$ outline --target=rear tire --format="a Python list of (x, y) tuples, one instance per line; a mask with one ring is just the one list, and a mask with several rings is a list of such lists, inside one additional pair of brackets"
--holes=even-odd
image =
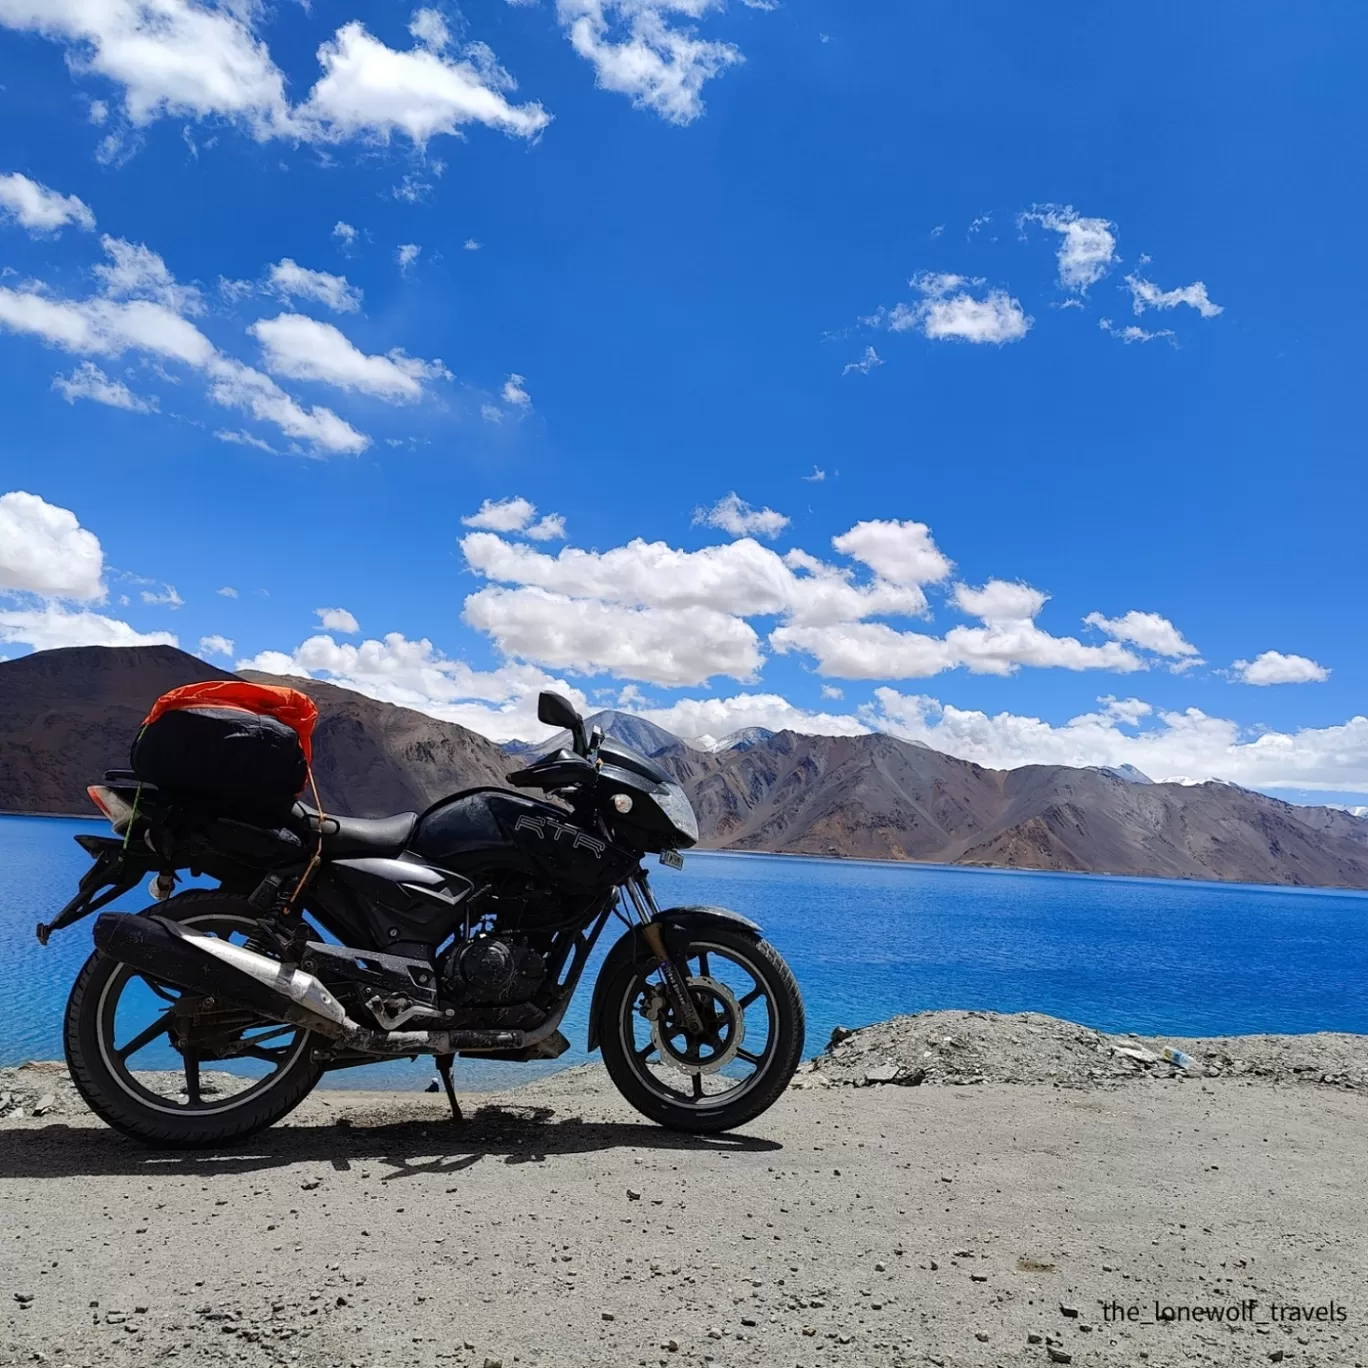
[[(125, 965), (98, 950), (87, 959), (71, 990), (64, 1020), (64, 1047), (71, 1079), (90, 1109), (110, 1126), (141, 1142), (165, 1148), (201, 1148), (247, 1137), (279, 1121), (306, 1097), (322, 1076), (323, 1066), (313, 1059), (315, 1048), (326, 1043), (323, 1037), (300, 1031), (279, 1069), (261, 1083), (197, 1108), (175, 1106), (140, 1087), (119, 1058), (113, 1037), (113, 1020)], [(214, 890), (190, 890), (159, 904), (158, 914), (188, 925), (250, 927), (258, 918), (245, 899)]]
[[(774, 947), (759, 937), (725, 928), (700, 928), (691, 935), (688, 959), (692, 962), (703, 952), (700, 980), (707, 974), (707, 954), (729, 959), (751, 978), (767, 1002), (766, 1039), (755, 1074), (729, 1093), (719, 1092), (692, 1097), (670, 1085), (688, 1075), (650, 1067), (634, 1039), (641, 1026), (639, 1005), (655, 965), (641, 962), (625, 964), (604, 987), (597, 1027), (605, 1067), (623, 1097), (643, 1115), (670, 1129), (701, 1134), (726, 1132), (750, 1121), (768, 1109), (786, 1089), (800, 1061), (806, 1031), (802, 999), (792, 972)], [(717, 996), (711, 1005), (722, 1009), (726, 1000)], [(726, 1077), (720, 1070), (711, 1075), (718, 1080)]]

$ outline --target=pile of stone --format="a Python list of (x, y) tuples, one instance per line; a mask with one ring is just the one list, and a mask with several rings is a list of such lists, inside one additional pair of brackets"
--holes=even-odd
[(1300, 1082), (1355, 1088), (1368, 1086), (1368, 1037), (1340, 1034), (1190, 1038), (1113, 1035), (1039, 1013), (1002, 1014), (974, 1011), (937, 1011), (902, 1016), (858, 1030), (837, 1027), (823, 1053), (802, 1066), (794, 1087), (1011, 1083), (1045, 1083), (1074, 1088), (1115, 1087), (1135, 1080), (1232, 1077), (1277, 1082)]

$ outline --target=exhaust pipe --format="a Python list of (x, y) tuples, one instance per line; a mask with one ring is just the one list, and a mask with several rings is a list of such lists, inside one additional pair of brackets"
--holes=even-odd
[(220, 996), (253, 1009), (267, 1019), (304, 1028), (335, 1040), (339, 1046), (374, 1055), (443, 1054), (463, 1051), (518, 1050), (534, 1044), (555, 1028), (560, 1016), (533, 1031), (507, 1030), (379, 1031), (362, 1026), (348, 1016), (344, 1007), (315, 976), (216, 937), (193, 932), (162, 916), (104, 913), (94, 923), (94, 942), (100, 950), (137, 971), (196, 994)]
[(333, 1037), (341, 1036), (347, 1017), (345, 1009), (314, 976), (218, 938), (193, 932), (164, 917), (106, 913), (97, 918), (94, 928), (94, 942), (100, 950), (134, 969), (193, 993), (220, 996), (252, 1008), (271, 1020), (299, 1026)]

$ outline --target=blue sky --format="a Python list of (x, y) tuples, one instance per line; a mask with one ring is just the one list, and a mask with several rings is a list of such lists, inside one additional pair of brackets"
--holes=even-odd
[(1115, 7), (661, 0), (491, 0), (464, 6), (171, 0), (0, 0), (0, 494), (0, 652), (167, 636), (217, 662), (311, 671), (504, 737), (535, 734), (535, 691), (554, 679), (588, 702), (624, 701), (687, 736), (719, 736), (740, 725), (889, 730), (989, 764), (1133, 762), (1158, 778), (1215, 776), (1297, 797), (1368, 794), (1362, 590), (1361, 272), (1364, 17), (1354, 8), (1224, 5), (1129, 12)]

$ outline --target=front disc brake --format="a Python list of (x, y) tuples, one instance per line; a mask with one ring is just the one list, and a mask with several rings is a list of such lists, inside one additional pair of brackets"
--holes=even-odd
[[(663, 1062), (687, 1074), (710, 1074), (718, 1072), (735, 1058), (744, 1041), (745, 1019), (736, 997), (724, 983), (707, 976), (695, 976), (687, 979), (689, 991), (706, 1026), (712, 1028), (712, 1037), (702, 1043), (689, 1036), (677, 1022), (672, 1008), (663, 993), (655, 994), (647, 1006), (646, 1015), (651, 1023), (652, 1039)], [(674, 1047), (672, 1041), (682, 1035), (688, 1043), (703, 1045), (715, 1052), (704, 1058), (691, 1058)], [(722, 1045), (718, 1048), (717, 1039), (725, 1032)]]

